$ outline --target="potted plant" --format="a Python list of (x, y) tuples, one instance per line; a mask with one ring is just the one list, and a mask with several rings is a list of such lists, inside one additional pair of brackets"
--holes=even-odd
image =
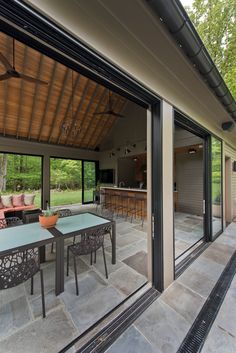
[(53, 227), (57, 222), (59, 216), (57, 211), (56, 211), (49, 209), (48, 210), (44, 210), (43, 209), (42, 214), (39, 215), (39, 221), (42, 227), (47, 228)]

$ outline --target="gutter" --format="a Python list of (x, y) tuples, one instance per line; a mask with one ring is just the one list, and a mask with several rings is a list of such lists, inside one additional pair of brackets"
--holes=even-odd
[(179, 46), (181, 47), (185, 54), (202, 76), (204, 80), (215, 94), (220, 102), (231, 116), (233, 121), (236, 122), (236, 103), (227, 86), (213, 61), (210, 56), (201, 39), (180, 1), (178, 0), (145, 0), (148, 5), (158, 17), (167, 27), (169, 31)]

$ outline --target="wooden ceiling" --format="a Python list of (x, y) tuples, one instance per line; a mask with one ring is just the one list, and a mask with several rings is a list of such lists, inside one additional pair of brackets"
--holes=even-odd
[[(31, 83), (21, 79), (11, 78), (5, 81), (0, 81), (0, 136), (14, 137), (18, 139), (24, 139), (41, 142), (94, 150), (99, 147), (104, 138), (108, 135), (118, 118), (110, 115), (94, 115), (95, 112), (102, 112), (108, 108), (108, 90), (104, 87), (78, 73), (71, 70), (50, 58), (15, 40), (15, 66), (17, 71), (48, 82), (48, 86)], [(0, 32), (0, 51), (11, 64), (13, 59), (12, 48), (12, 38)], [(127, 102), (125, 98), (112, 92), (112, 106), (117, 113), (122, 113)], [(0, 63), (0, 75), (5, 72), (4, 66)], [(63, 126), (69, 127), (67, 134), (64, 130)]]

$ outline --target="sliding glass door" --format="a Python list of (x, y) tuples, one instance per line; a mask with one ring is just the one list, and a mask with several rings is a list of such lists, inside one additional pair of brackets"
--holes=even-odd
[(216, 138), (212, 136), (211, 141), (211, 176), (212, 188), (211, 186), (212, 194), (211, 200), (212, 206), (212, 238), (216, 237), (217, 235), (221, 233), (223, 228), (222, 217), (223, 210), (222, 199), (222, 145), (221, 141)]
[(83, 181), (82, 196), (82, 203), (84, 204), (93, 202), (93, 194), (96, 188), (97, 179), (96, 174), (96, 162), (92, 161), (83, 161), (82, 168)]

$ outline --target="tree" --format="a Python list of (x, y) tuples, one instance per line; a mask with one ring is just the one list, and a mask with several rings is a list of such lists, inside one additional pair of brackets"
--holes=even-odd
[(7, 167), (7, 154), (0, 154), (0, 190), (1, 192), (6, 190), (6, 183)]
[(209, 53), (226, 83), (234, 98), (236, 98), (236, 22), (236, 0), (194, 0), (192, 7), (185, 7), (201, 38)]

